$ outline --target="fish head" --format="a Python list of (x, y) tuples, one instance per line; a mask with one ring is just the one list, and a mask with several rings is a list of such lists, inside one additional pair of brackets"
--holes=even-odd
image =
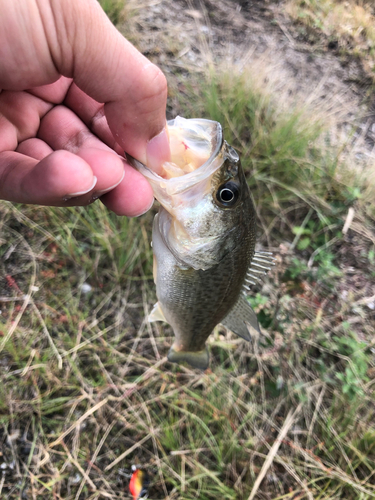
[(150, 181), (155, 196), (162, 206), (158, 216), (159, 229), (164, 243), (172, 253), (181, 267), (206, 270), (219, 263), (233, 248), (241, 243), (241, 238), (247, 227), (247, 219), (251, 213), (252, 203), (249, 190), (237, 152), (223, 140), (221, 125), (217, 122), (199, 119), (187, 120), (178, 117), (168, 123), (171, 149), (171, 162), (163, 165), (163, 171), (160, 176), (138, 162), (131, 161)]

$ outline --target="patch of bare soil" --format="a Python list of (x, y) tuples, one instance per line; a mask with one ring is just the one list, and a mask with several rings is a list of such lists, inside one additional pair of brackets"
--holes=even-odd
[[(350, 136), (350, 147), (360, 164), (372, 157), (375, 141), (375, 117), (372, 94), (372, 82), (359, 59), (339, 55), (331, 43), (323, 38), (319, 44), (312, 44), (283, 12), (283, 3), (267, 0), (163, 0), (146, 2), (136, 11), (135, 18), (123, 25), (123, 31), (147, 57), (160, 66), (169, 79), (172, 89), (177, 79), (180, 84), (192, 72), (204, 72), (209, 64), (236, 64), (240, 69), (246, 67), (254, 69), (254, 76), (267, 82), (272, 81), (272, 88), (276, 101), (291, 106), (297, 103), (324, 110), (326, 118), (332, 120), (334, 141), (342, 143)], [(179, 110), (171, 92), (169, 115), (174, 117)]]

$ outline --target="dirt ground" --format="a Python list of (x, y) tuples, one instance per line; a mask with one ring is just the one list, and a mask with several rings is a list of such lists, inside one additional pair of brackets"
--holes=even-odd
[[(292, 22), (285, 13), (285, 2), (266, 0), (162, 0), (149, 1), (123, 24), (122, 30), (144, 54), (163, 69), (172, 87), (177, 77), (180, 86), (189, 77), (189, 73), (205, 71), (210, 63), (217, 65), (233, 64), (241, 68), (252, 68), (255, 78), (259, 78), (272, 89), (276, 102), (289, 106), (309, 106), (323, 111), (326, 119), (330, 119), (333, 142), (342, 143), (350, 135), (350, 148), (360, 164), (372, 159), (375, 141), (375, 111), (372, 78), (366, 72), (360, 60), (340, 53), (332, 41), (321, 36), (315, 42), (306, 31)], [(171, 118), (177, 113), (170, 98), (169, 109)]]

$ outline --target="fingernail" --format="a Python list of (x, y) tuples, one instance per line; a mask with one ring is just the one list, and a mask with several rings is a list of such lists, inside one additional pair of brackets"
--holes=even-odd
[(139, 217), (143, 215), (149, 211), (153, 205), (155, 200), (153, 199), (155, 198), (153, 198), (150, 205), (148, 206), (146, 210), (145, 210), (141, 213), (136, 215), (135, 217)]
[(75, 198), (81, 196), (90, 192), (95, 186), (97, 182), (97, 178), (95, 175), (93, 178), (93, 182), (90, 188), (83, 191), (72, 193), (70, 193), (64, 196), (62, 200), (67, 201), (73, 198)]
[(158, 174), (162, 171), (162, 163), (170, 161), (170, 148), (168, 136), (166, 127), (164, 127), (161, 133), (160, 133), (149, 141), (146, 148), (147, 164), (148, 168)]
[(119, 181), (110, 187), (103, 190), (95, 191), (90, 201), (93, 201), (97, 199), (103, 195), (109, 192), (115, 188), (123, 181), (125, 174), (125, 168)]

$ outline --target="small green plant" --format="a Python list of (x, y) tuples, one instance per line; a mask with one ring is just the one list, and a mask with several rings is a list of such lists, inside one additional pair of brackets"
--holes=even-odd
[(350, 401), (354, 401), (356, 398), (364, 396), (364, 386), (369, 380), (368, 376), (371, 360), (371, 354), (366, 343), (358, 339), (355, 333), (351, 331), (350, 326), (346, 321), (341, 326), (341, 335), (335, 335), (330, 338), (322, 331), (317, 336), (318, 342), (324, 349), (313, 361), (323, 380), (330, 385), (339, 389), (340, 393), (344, 394)]
[(337, 352), (348, 358), (348, 361), (344, 371), (336, 374), (336, 378), (342, 383), (342, 392), (350, 399), (354, 398), (358, 396), (363, 396), (363, 387), (365, 383), (369, 381), (367, 374), (370, 360), (367, 351), (367, 347), (366, 343), (359, 341), (350, 330), (349, 325), (344, 324), (346, 335), (341, 337), (334, 336), (332, 340), (337, 349)]
[(248, 296), (248, 300), (253, 309), (256, 311), (259, 323), (264, 327), (267, 328), (271, 325), (273, 317), (273, 312), (266, 307), (267, 303), (269, 303), (269, 297), (264, 296), (259, 292), (254, 296)]
[(269, 302), (269, 298), (265, 296), (261, 295), (259, 292), (252, 296), (248, 297), (248, 300), (253, 308), (258, 308), (259, 306), (263, 306), (267, 304)]
[(317, 279), (326, 281), (333, 278), (342, 276), (342, 271), (337, 267), (336, 262), (337, 258), (335, 254), (331, 252), (326, 250), (322, 250), (316, 257), (317, 267)]
[[(292, 231), (295, 236), (293, 244), (299, 250), (305, 254), (309, 254), (309, 266), (296, 262), (296, 259), (292, 260), (292, 265), (290, 271), (291, 278), (296, 278), (300, 273), (306, 276), (315, 279), (328, 281), (332, 278), (341, 276), (343, 272), (336, 266), (336, 255), (331, 249), (331, 245), (341, 237), (341, 233), (338, 228), (338, 223), (336, 219), (332, 217), (321, 217), (313, 220), (305, 218), (303, 226), (293, 226)], [(312, 214), (311, 209), (308, 216)], [(311, 268), (314, 263), (314, 269)]]
[(372, 266), (375, 262), (375, 249), (373, 248), (371, 248), (368, 253), (368, 259), (371, 265), (372, 263)]
[(306, 263), (303, 259), (295, 257), (294, 256), (291, 260), (289, 265), (285, 272), (285, 278), (286, 280), (291, 279), (293, 280), (300, 279), (303, 277), (308, 277), (309, 273), (311, 276), (311, 273)]
[(298, 226), (294, 226), (292, 230), (293, 234), (294, 234), (300, 238), (296, 247), (300, 250), (306, 250), (311, 243), (311, 240), (312, 230), (304, 227)]

